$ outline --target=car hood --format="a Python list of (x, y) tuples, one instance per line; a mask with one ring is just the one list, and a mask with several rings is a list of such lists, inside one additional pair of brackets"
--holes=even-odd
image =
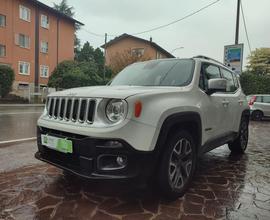
[(176, 88), (181, 89), (178, 87), (172, 87), (150, 86), (92, 86), (90, 87), (85, 87), (75, 88), (57, 92), (51, 93), (50, 96), (68, 96), (85, 97), (106, 98), (114, 98), (125, 99), (129, 97), (134, 95), (146, 93), (159, 92), (164, 91), (170, 89), (175, 90)]

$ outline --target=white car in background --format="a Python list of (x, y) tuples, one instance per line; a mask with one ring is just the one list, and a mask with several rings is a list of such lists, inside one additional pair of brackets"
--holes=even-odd
[(251, 118), (254, 120), (260, 120), (264, 117), (270, 117), (270, 94), (259, 94), (255, 95), (251, 95), (247, 96), (248, 101), (250, 108), (251, 114)]

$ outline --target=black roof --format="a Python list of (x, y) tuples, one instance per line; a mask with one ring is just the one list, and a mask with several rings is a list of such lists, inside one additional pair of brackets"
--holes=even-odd
[[(131, 35), (125, 33), (121, 35), (117, 37), (116, 37), (112, 40), (107, 43), (106, 46), (107, 47), (108, 47), (117, 42), (125, 38), (130, 38), (143, 42), (152, 46), (155, 48), (159, 51), (163, 53), (169, 58), (175, 58), (172, 54), (167, 51), (154, 42), (152, 41), (147, 40)], [(105, 48), (105, 44), (100, 47)]]
[(33, 3), (35, 5), (39, 6), (39, 7), (44, 9), (54, 14), (59, 17), (66, 19), (72, 22), (76, 23), (80, 25), (84, 25), (84, 24), (73, 18), (69, 16), (68, 16), (61, 12), (45, 4), (40, 2), (41, 1), (35, 0), (27, 0)]

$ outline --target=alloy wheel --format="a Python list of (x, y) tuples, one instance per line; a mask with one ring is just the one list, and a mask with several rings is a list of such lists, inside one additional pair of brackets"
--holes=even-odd
[(182, 189), (189, 178), (191, 173), (192, 165), (192, 154), (193, 154), (191, 145), (190, 141), (185, 138), (181, 138), (183, 139), (178, 140), (174, 146), (170, 157), (169, 168), (169, 178), (171, 187), (175, 190), (178, 191)]

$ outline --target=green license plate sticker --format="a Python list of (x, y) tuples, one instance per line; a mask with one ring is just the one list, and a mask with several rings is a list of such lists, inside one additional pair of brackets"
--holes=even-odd
[(73, 148), (72, 141), (70, 140), (65, 139), (51, 136), (47, 135), (41, 135), (42, 146), (43, 144), (49, 148), (65, 153), (73, 153)]

